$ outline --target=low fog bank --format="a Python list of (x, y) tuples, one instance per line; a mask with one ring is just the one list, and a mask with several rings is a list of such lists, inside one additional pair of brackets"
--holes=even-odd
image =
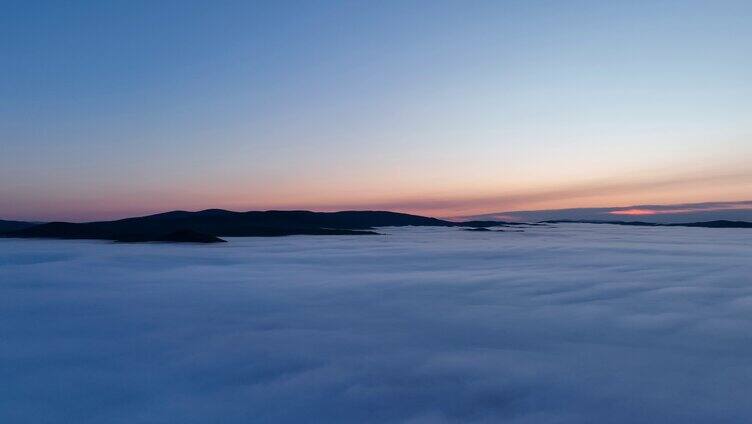
[(467, 232), (449, 228), (392, 228), (386, 236), (235, 239), (224, 245), (119, 244), (91, 241), (0, 240), (0, 423), (137, 423), (358, 422), (663, 423), (752, 422), (752, 336), (752, 230), (630, 227), (564, 224), (549, 228), (527, 228), (523, 233)]

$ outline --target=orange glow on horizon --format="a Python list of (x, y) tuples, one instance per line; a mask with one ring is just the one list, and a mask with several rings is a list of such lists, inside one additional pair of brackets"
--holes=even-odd
[(642, 216), (645, 215), (654, 215), (658, 213), (654, 210), (644, 209), (628, 209), (626, 210), (610, 211), (609, 214), (620, 215)]

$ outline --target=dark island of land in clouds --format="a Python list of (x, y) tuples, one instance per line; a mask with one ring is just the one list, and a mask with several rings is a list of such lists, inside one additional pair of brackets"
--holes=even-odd
[(118, 220), (81, 223), (57, 222), (38, 224), (13, 221), (4, 231), (0, 230), (0, 237), (27, 238), (81, 239), (97, 239), (124, 242), (198, 242), (205, 243), (222, 242), (221, 237), (270, 237), (296, 235), (378, 235), (374, 228), (400, 226), (442, 226), (447, 227), (468, 226), (477, 228), (492, 226), (515, 225), (511, 223), (487, 221), (454, 222), (435, 218), (385, 211), (353, 211), (331, 212), (291, 211), (260, 211), (238, 212), (216, 209), (195, 212), (177, 211)]
[(0, 233), (4, 233), (14, 231), (22, 230), (39, 224), (41, 223), (18, 221), (4, 220), (0, 220)]
[(469, 231), (486, 232), (492, 227), (546, 226), (551, 224), (576, 223), (663, 227), (752, 228), (752, 223), (741, 221), (713, 221), (676, 224), (663, 224), (621, 221), (590, 221), (550, 220), (537, 223), (529, 223), (498, 221), (464, 221), (458, 222), (429, 217), (386, 211), (352, 211), (330, 212), (294, 211), (260, 211), (238, 212), (216, 209), (195, 212), (175, 211), (152, 215), (118, 220), (80, 223), (58, 222), (41, 223), (0, 220), (0, 237), (17, 238), (84, 239), (108, 240), (120, 242), (217, 243), (226, 241), (220, 237), (271, 237), (297, 235), (377, 235), (376, 228), (383, 227), (419, 226), (459, 227)]

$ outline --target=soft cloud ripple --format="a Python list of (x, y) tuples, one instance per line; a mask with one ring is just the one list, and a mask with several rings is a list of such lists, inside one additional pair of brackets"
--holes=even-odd
[(561, 225), (555, 228), (532, 228), (523, 233), (474, 233), (442, 228), (389, 229), (384, 237), (293, 237), (273, 239), (235, 239), (223, 246), (128, 245), (82, 241), (0, 240), (0, 422), (25, 423), (68, 422), (87, 423), (408, 422), (412, 423), (497, 422), (527, 423), (748, 422), (752, 419), (748, 390), (752, 383), (752, 230)]

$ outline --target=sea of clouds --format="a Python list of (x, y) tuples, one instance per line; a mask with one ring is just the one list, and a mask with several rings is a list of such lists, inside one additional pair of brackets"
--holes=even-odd
[(467, 232), (448, 228), (392, 228), (383, 236), (239, 238), (222, 245), (127, 244), (93, 241), (0, 240), (0, 423), (364, 423), (375, 422), (440, 423), (472, 422), (547, 423), (752, 423), (752, 231), (735, 229), (651, 228), (574, 224), (504, 233)]

